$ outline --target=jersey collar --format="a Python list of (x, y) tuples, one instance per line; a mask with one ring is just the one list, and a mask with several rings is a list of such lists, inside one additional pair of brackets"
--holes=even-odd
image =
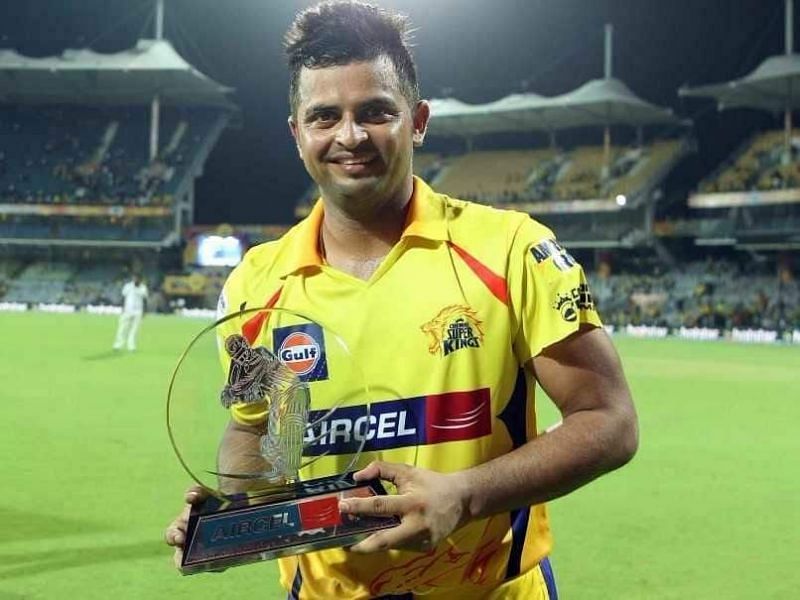
[(414, 192), (412, 196), (405, 227), (401, 238), (418, 237), (435, 241), (444, 241), (448, 239), (446, 215), (446, 203), (443, 196), (435, 192), (420, 178), (414, 176)]
[[(446, 203), (441, 195), (437, 194), (422, 180), (414, 176), (414, 191), (411, 199), (406, 223), (401, 239), (417, 237), (435, 241), (447, 241)], [(324, 206), (320, 197), (316, 202), (308, 216), (299, 223), (293, 231), (288, 246), (287, 259), (282, 270), (282, 277), (304, 268), (321, 267), (324, 263), (319, 251), (319, 236), (324, 214)]]

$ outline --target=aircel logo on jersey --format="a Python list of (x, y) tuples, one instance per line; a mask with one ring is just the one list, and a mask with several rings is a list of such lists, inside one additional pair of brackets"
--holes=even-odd
[(314, 323), (303, 324), (273, 329), (273, 347), (277, 349), (278, 358), (297, 375), (301, 381), (308, 382), (328, 379), (328, 371), (324, 337), (321, 327)]
[(552, 257), (554, 266), (562, 271), (567, 271), (577, 264), (575, 260), (563, 246), (553, 239), (548, 239), (538, 243), (530, 248), (531, 253), (538, 265), (547, 259)]
[(489, 388), (482, 388), (477, 390), (448, 393), (375, 403), (368, 406), (341, 407), (334, 410), (330, 415), (325, 411), (311, 411), (307, 420), (315, 425), (307, 430), (305, 440), (308, 445), (303, 452), (308, 456), (314, 456), (326, 453), (335, 454), (349, 454), (357, 451), (363, 442), (363, 451), (383, 450), (418, 445), (429, 445), (452, 441), (475, 439), (490, 434), (492, 420)]

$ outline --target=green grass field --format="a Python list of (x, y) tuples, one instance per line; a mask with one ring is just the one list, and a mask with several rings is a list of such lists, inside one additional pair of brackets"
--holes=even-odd
[[(797, 543), (800, 530), (800, 435), (800, 347), (766, 346), (617, 339), (641, 418), (641, 449), (632, 465), (550, 505), (556, 543), (553, 559), (562, 599), (735, 599), (796, 598), (800, 584)], [(170, 550), (161, 542), (163, 528), (177, 512), (188, 480), (172, 453), (165, 429), (165, 397), (168, 380), (179, 353), (202, 322), (154, 316), (144, 319), (137, 353), (109, 353), (116, 322), (112, 316), (29, 314), (0, 314), (0, 424), (0, 482), (0, 599), (130, 599), (282, 598), (273, 562), (250, 565), (218, 574), (180, 577), (172, 566)], [(545, 400), (540, 403), (545, 422), (555, 420), (555, 409)]]

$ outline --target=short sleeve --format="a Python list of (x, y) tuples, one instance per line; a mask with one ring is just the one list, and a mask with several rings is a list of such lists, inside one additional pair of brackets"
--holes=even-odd
[(508, 279), (511, 305), (515, 322), (514, 351), (519, 363), (523, 364), (549, 346), (555, 344), (576, 332), (583, 325), (602, 326), (584, 271), (566, 249), (557, 242), (551, 230), (528, 218), (518, 229), (510, 249)]

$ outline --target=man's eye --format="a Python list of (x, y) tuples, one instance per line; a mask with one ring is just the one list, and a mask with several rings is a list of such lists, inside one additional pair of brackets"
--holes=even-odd
[(310, 124), (325, 125), (330, 124), (336, 121), (338, 117), (334, 111), (321, 111), (312, 114), (308, 121)]
[(384, 107), (371, 107), (364, 110), (363, 114), (363, 118), (367, 120), (373, 121), (380, 120), (385, 120), (389, 119), (392, 115), (390, 110)]

